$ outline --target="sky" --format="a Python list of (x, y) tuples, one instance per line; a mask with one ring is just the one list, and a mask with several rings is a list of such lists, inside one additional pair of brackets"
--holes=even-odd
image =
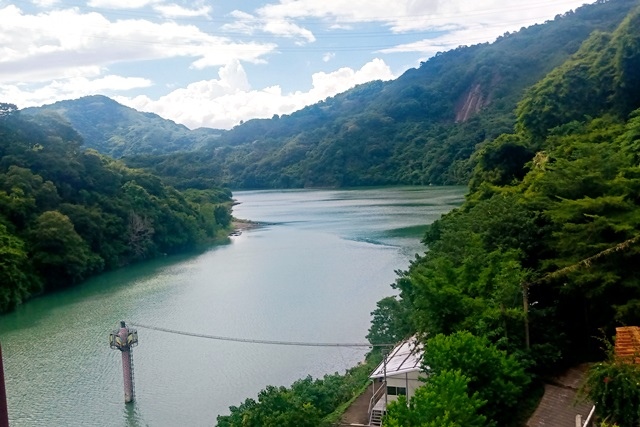
[(499, 36), (536, 23), (541, 23), (582, 5), (585, 1), (557, 0), (354, 0), (217, 0), (210, 1), (152, 0), (33, 0), (11, 1), (0, 0), (0, 102), (14, 103), (21, 109), (99, 93), (140, 111), (152, 112), (193, 129), (200, 127), (228, 129), (252, 118), (270, 118), (276, 115), (288, 114), (369, 81), (394, 79), (434, 55), (461, 46), (494, 41)]

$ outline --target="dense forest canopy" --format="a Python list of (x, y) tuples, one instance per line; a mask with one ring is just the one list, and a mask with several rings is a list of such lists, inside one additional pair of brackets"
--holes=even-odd
[(13, 105), (4, 102), (0, 106), (0, 313), (11, 309), (33, 295), (75, 284), (94, 274), (142, 259), (194, 248), (198, 244), (221, 237), (230, 224), (231, 192), (217, 189), (179, 191), (164, 184), (162, 180), (146, 172), (129, 168), (121, 162), (105, 156), (92, 149), (82, 149), (82, 137), (56, 114), (29, 116), (20, 114)]
[[(389, 333), (417, 332), (427, 338), (428, 387), (437, 387), (443, 379), (455, 385), (454, 371), (466, 378), (466, 387), (459, 386), (459, 396), (476, 397), (474, 411), (487, 420), (479, 425), (505, 425), (504, 414), (513, 418), (518, 414), (507, 404), (486, 395), (490, 384), (474, 385), (478, 374), (471, 367), (460, 366), (461, 358), (452, 356), (455, 348), (469, 346), (476, 336), (486, 340), (482, 348), (492, 347), (517, 360), (519, 367), (508, 369), (511, 376), (525, 367), (530, 377), (551, 374), (565, 366), (604, 357), (601, 339), (613, 337), (616, 326), (640, 324), (640, 279), (634, 266), (640, 262), (640, 167), (638, 153), (640, 137), (640, 83), (637, 70), (640, 59), (640, 7), (635, 8), (614, 32), (595, 32), (572, 57), (526, 91), (516, 110), (517, 121), (514, 132), (503, 134), (477, 152), (478, 160), (466, 204), (435, 223), (424, 237), (430, 251), (415, 260), (393, 285), (401, 292), (389, 312), (389, 302), (381, 302), (375, 314)], [(619, 390), (618, 398), (602, 399), (598, 411), (625, 426), (637, 426), (638, 413), (624, 414), (618, 409), (639, 397)], [(416, 412), (429, 413), (435, 420), (444, 415), (430, 403), (418, 398), (409, 411), (399, 404), (390, 414), (387, 425), (417, 425), (410, 422)], [(518, 391), (514, 398), (524, 400), (527, 391), (512, 380), (502, 382)], [(624, 372), (637, 372), (626, 366)], [(459, 420), (468, 415), (461, 411)], [(373, 324), (373, 332), (381, 328)]]
[[(423, 369), (426, 381), (408, 404), (403, 397), (391, 405), (383, 426), (519, 426), (525, 423), (528, 407), (535, 407), (541, 379), (577, 363), (604, 359), (603, 339), (610, 339), (619, 325), (640, 325), (640, 277), (635, 266), (640, 264), (640, 19), (640, 4), (610, 31), (594, 31), (574, 53), (524, 92), (514, 111), (515, 125), (476, 150), (470, 191), (463, 205), (432, 224), (423, 239), (429, 250), (411, 262), (392, 285), (399, 295), (385, 298), (376, 305), (368, 338), (373, 344), (394, 342), (417, 333), (426, 346)], [(640, 421), (638, 382), (639, 366), (615, 361), (596, 364), (588, 377), (586, 392), (599, 404), (596, 408), (601, 417), (625, 427), (636, 427)], [(232, 407), (232, 416), (219, 418), (222, 426), (259, 425), (241, 423), (242, 415), (267, 410), (262, 401), (251, 401), (251, 407)], [(282, 405), (277, 411), (282, 417), (294, 406)], [(280, 393), (294, 393), (285, 388)]]

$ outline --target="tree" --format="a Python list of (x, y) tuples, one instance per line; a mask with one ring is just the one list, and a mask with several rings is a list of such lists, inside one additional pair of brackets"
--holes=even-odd
[(232, 217), (229, 211), (225, 206), (221, 205), (217, 205), (214, 209), (214, 217), (216, 223), (223, 227), (227, 227), (230, 225)]
[[(0, 260), (6, 273), (19, 265), (29, 281), (25, 282), (13, 273), (9, 273), (13, 278), (3, 277), (0, 286), (0, 312), (4, 312), (42, 289), (49, 290), (78, 283), (93, 274), (161, 253), (172, 253), (193, 248), (198, 243), (209, 243), (222, 234), (223, 226), (216, 223), (216, 217), (227, 224), (230, 218), (231, 192), (215, 187), (202, 192), (192, 191), (188, 197), (147, 172), (126, 167), (122, 162), (107, 158), (94, 151), (82, 151), (80, 135), (55, 113), (36, 116), (29, 114), (12, 114), (13, 106), (1, 104), (2, 114), (8, 114), (0, 122), (0, 223), (6, 228), (7, 240), (3, 241), (6, 259)], [(27, 254), (26, 264), (22, 265), (21, 251)]]
[(130, 211), (127, 232), (127, 239), (129, 248), (136, 258), (140, 259), (145, 257), (153, 243), (152, 238), (154, 234), (154, 229), (151, 221), (147, 218), (139, 215), (132, 211)]
[(0, 102), (0, 119), (7, 117), (16, 113), (17, 111), (17, 107), (15, 104)]
[(41, 284), (31, 271), (32, 269), (24, 247), (24, 242), (17, 237), (9, 233), (6, 227), (0, 222), (0, 313), (8, 311), (33, 294), (41, 290)]
[(581, 393), (586, 396), (595, 404), (597, 413), (600, 417), (621, 427), (637, 427), (640, 423), (640, 365), (624, 359), (616, 359), (611, 349), (608, 360), (592, 365), (587, 373), (585, 384), (581, 389)]
[(90, 251), (86, 242), (77, 234), (72, 223), (68, 217), (57, 211), (48, 211), (41, 214), (36, 220), (34, 225), (29, 231), (29, 235), (31, 258), (35, 267), (51, 288), (65, 287), (76, 283), (83, 279), (94, 270), (102, 267), (102, 259)]
[(372, 317), (371, 325), (367, 337), (368, 341), (373, 344), (392, 344), (398, 342), (412, 334), (412, 329), (409, 322), (407, 308), (402, 306), (402, 302), (398, 298), (391, 296), (378, 301), (376, 309), (371, 313)]
[(468, 332), (462, 331), (448, 336), (440, 334), (428, 340), (425, 346), (424, 363), (424, 370), (428, 376), (441, 374), (448, 371), (458, 371), (468, 379), (468, 391), (472, 397), (476, 392), (479, 399), (490, 404), (481, 409), (480, 413), (486, 416), (489, 421), (494, 421), (503, 426), (512, 419), (523, 394), (530, 380), (520, 363), (512, 356), (492, 345), (487, 338), (475, 336)]
[(442, 333), (447, 334), (462, 330), (466, 330), (490, 338), (493, 342), (501, 344), (502, 348), (524, 349), (523, 326), (522, 284), (525, 274), (519, 262), (519, 251), (497, 251), (487, 252), (481, 248), (478, 235), (473, 234), (450, 242), (466, 247), (457, 262), (458, 255), (447, 255), (435, 251), (413, 266), (406, 280), (397, 281), (404, 293), (409, 286), (412, 294), (412, 307), (411, 316), (413, 323), (421, 333), (432, 334)]
[(469, 392), (469, 386), (470, 379), (462, 374), (460, 370), (451, 371), (445, 370), (437, 374), (430, 375), (426, 380), (426, 384), (418, 388), (407, 406), (406, 397), (401, 395), (398, 400), (389, 404), (388, 413), (383, 422), (383, 427), (483, 427), (493, 425), (479, 411), (487, 402), (481, 399), (478, 392)]

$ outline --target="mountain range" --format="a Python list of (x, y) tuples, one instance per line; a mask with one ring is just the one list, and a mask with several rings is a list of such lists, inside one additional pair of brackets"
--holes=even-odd
[(637, 2), (632, 0), (609, 0), (583, 6), (547, 22), (502, 35), (493, 43), (465, 46), (438, 54), (392, 81), (367, 83), (291, 114), (247, 121), (228, 131), (203, 128), (192, 130), (151, 113), (138, 112), (103, 96), (91, 96), (23, 110), (27, 114), (58, 113), (82, 135), (86, 146), (115, 157), (123, 157), (128, 166), (148, 169), (178, 188), (207, 188), (213, 185), (241, 188), (336, 187), (401, 184), (466, 184), (478, 160), (474, 153), (501, 134), (512, 131), (515, 123), (514, 111), (526, 90), (570, 58), (594, 31), (609, 32), (616, 28)]

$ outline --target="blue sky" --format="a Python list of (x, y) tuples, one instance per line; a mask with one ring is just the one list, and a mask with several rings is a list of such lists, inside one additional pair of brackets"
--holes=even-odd
[(0, 1), (0, 102), (11, 102), (21, 108), (101, 93), (138, 110), (154, 112), (191, 128), (210, 127), (227, 129), (251, 118), (268, 118), (276, 114), (287, 114), (368, 81), (393, 79), (440, 51), (494, 40), (505, 32), (553, 19), (557, 15), (579, 7), (584, 1), (560, 0), (533, 0), (525, 4), (519, 0), (251, 0), (243, 1), (117, 0), (36, 0)]

